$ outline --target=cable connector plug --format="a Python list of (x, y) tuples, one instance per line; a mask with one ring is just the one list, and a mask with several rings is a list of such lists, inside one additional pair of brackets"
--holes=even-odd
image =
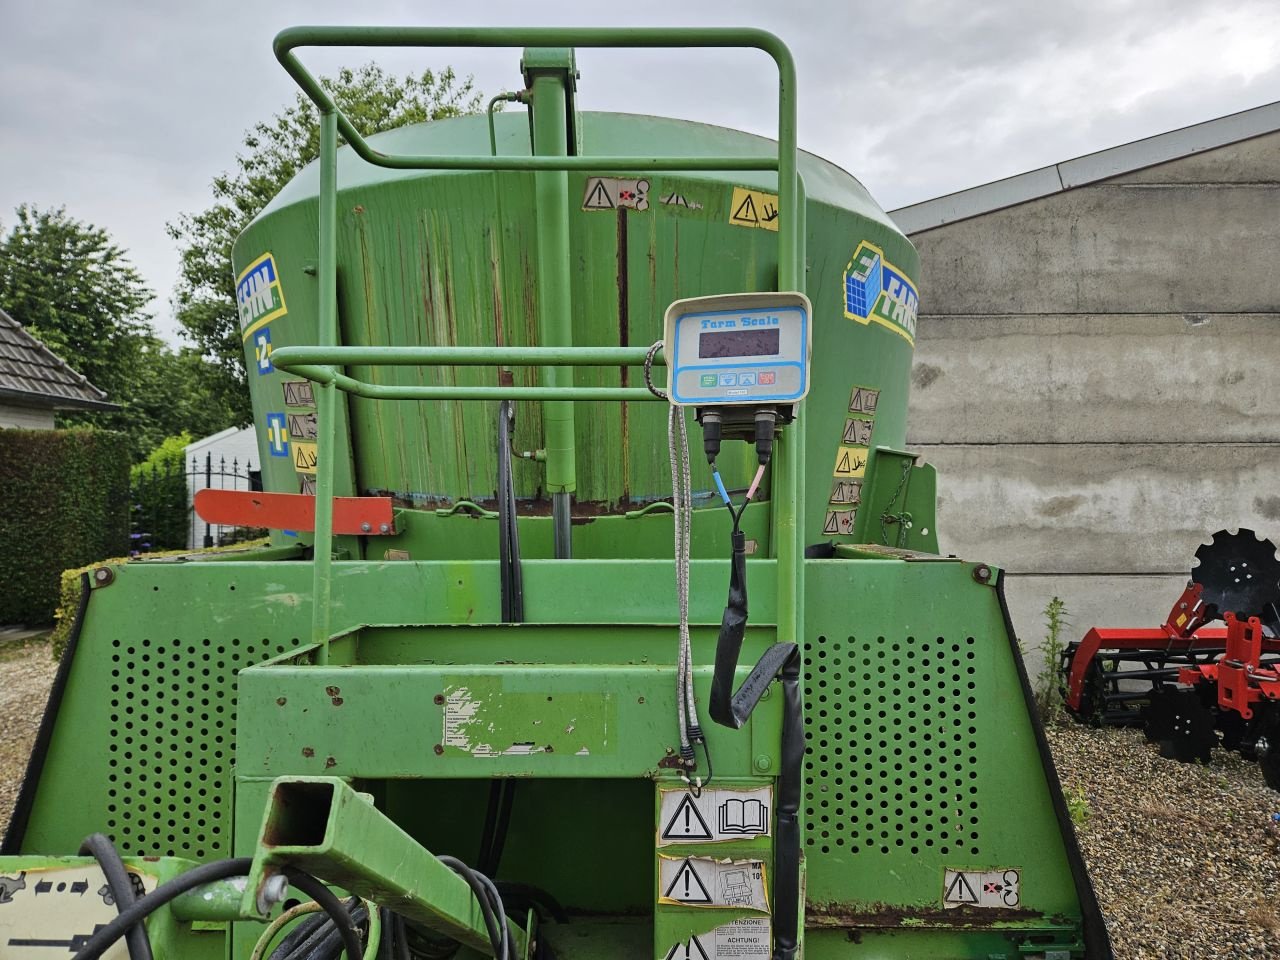
[(755, 432), (755, 445), (759, 464), (763, 466), (767, 465), (771, 458), (776, 424), (778, 415), (775, 407), (760, 407), (755, 410), (754, 420)]
[(722, 429), (722, 417), (720, 411), (714, 408), (700, 408), (698, 412), (698, 419), (702, 427), (704, 450), (708, 463), (714, 463), (721, 449)]

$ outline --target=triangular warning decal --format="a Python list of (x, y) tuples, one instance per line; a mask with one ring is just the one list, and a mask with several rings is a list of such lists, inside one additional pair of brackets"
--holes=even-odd
[(960, 903), (975, 904), (979, 902), (979, 898), (977, 894), (963, 872), (957, 872), (944, 897), (945, 901), (951, 903)]
[(850, 456), (848, 451), (844, 451), (842, 456), (836, 468), (836, 473), (842, 474), (852, 472), (852, 468), (850, 462)]
[(685, 795), (661, 833), (661, 840), (712, 840), (712, 834), (702, 815), (697, 808), (690, 793)]
[(839, 528), (837, 514), (833, 511), (827, 513), (826, 519), (823, 530), (823, 534), (839, 534)]
[(752, 195), (749, 192), (744, 199), (732, 215), (731, 220), (742, 223), (758, 224), (760, 219), (756, 209)]
[(708, 904), (712, 902), (712, 898), (705, 885), (694, 868), (690, 859), (686, 859), (676, 874), (672, 882), (664, 893), (664, 898), (681, 903), (700, 904)]
[(583, 203), (583, 209), (612, 209), (616, 206), (602, 179), (596, 179), (593, 187), (588, 190), (587, 196)]
[(685, 943), (676, 943), (665, 956), (665, 960), (710, 960), (709, 956), (699, 939), (695, 936)]

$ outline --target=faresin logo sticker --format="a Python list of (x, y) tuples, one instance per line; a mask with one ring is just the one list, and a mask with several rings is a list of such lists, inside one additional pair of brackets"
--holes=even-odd
[(866, 241), (861, 241), (855, 251), (844, 273), (845, 316), (864, 324), (875, 322), (897, 333), (913, 345), (917, 326), (918, 293), (914, 283), (900, 270), (888, 262), (880, 248)]
[(284, 315), (287, 311), (282, 289), (274, 259), (270, 253), (266, 253), (253, 262), (240, 273), (236, 282), (236, 294), (239, 319), (243, 338), (248, 339), (254, 332), (274, 319)]

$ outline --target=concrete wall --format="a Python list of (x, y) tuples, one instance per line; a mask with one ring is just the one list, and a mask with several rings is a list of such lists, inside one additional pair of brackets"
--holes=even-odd
[(32, 429), (53, 429), (55, 424), (54, 410), (50, 409), (13, 405), (0, 404), (0, 429), (9, 428)]
[(1091, 625), (1158, 625), (1184, 584), (1197, 546), (1217, 529), (1244, 526), (1280, 542), (1280, 404), (1273, 385), (1280, 358), (1280, 134), (1271, 134), (913, 235), (922, 258), (921, 307), (908, 441), (939, 468), (939, 530), (944, 550), (1006, 566), (1013, 622), (1030, 649), (1043, 637), (1043, 606), (1054, 594), (1066, 600), (1076, 637)]

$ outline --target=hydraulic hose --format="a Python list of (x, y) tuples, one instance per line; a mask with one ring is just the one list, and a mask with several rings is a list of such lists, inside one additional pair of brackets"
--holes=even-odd
[[(182, 894), (211, 882), (248, 874), (252, 864), (252, 858), (234, 858), (198, 866), (159, 886), (151, 893), (134, 901), (105, 926), (99, 929), (87, 939), (73, 960), (97, 960), (119, 939), (148, 916)], [(332, 920), (349, 960), (358, 960), (362, 955), (360, 938), (353, 919), (337, 898), (322, 882), (307, 874), (287, 868), (283, 871), (290, 884), (316, 901)]]
[[(135, 902), (136, 898), (130, 877), (117, 850), (111, 840), (102, 833), (93, 833), (81, 843), (79, 855), (92, 855), (102, 870), (118, 912), (122, 913)], [(153, 954), (145, 924), (140, 921), (130, 927), (125, 935), (130, 960), (153, 960)]]
[(198, 866), (159, 886), (151, 893), (135, 901), (117, 915), (114, 919), (91, 935), (73, 960), (97, 960), (134, 925), (183, 893), (208, 883), (231, 877), (247, 875), (252, 864), (251, 858), (235, 858)]

